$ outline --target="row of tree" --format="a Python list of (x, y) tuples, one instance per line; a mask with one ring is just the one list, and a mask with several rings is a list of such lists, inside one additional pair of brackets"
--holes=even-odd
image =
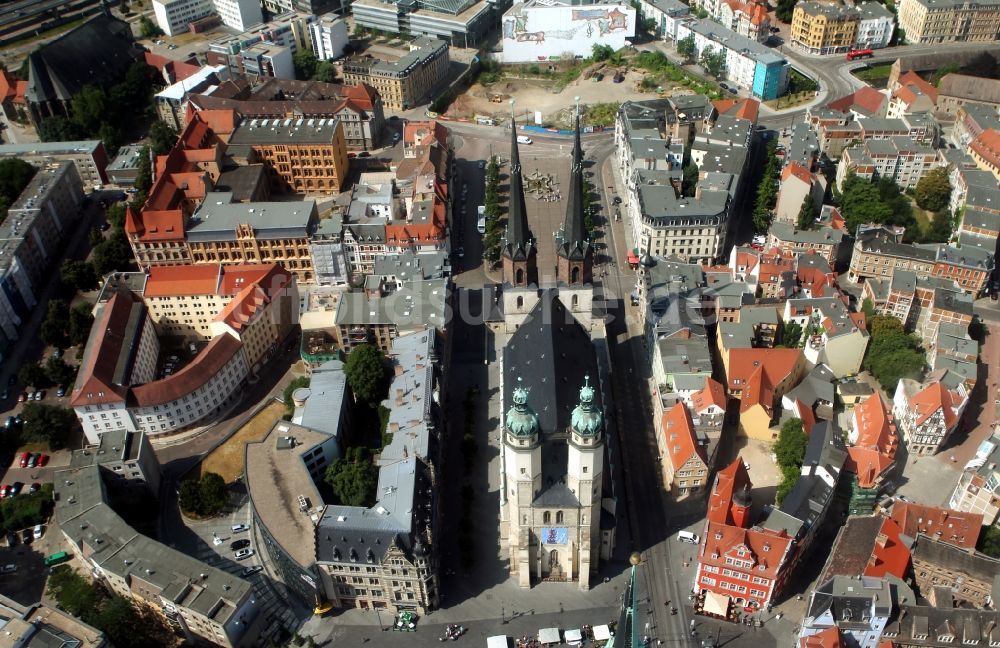
[(765, 233), (770, 226), (773, 210), (777, 200), (776, 177), (780, 162), (776, 154), (778, 142), (774, 139), (770, 139), (767, 144), (766, 151), (766, 160), (763, 175), (758, 185), (754, 209), (752, 215), (753, 226), (756, 233)]
[(800, 475), (808, 439), (801, 419), (793, 418), (785, 421), (781, 427), (778, 439), (774, 445), (773, 449), (782, 477), (781, 481), (776, 490), (775, 499), (776, 505), (780, 505), (783, 500), (792, 489)]
[(500, 223), (500, 194), (499, 190), (500, 178), (500, 170), (499, 161), (495, 156), (491, 156), (486, 167), (484, 203), (485, 211), (485, 232), (483, 236), (483, 260), (494, 264), (499, 261), (502, 235), (503, 235)]
[(891, 178), (884, 177), (872, 182), (849, 171), (842, 184), (838, 200), (848, 231), (854, 233), (860, 224), (873, 223), (906, 227), (905, 239), (924, 243), (945, 242), (950, 238), (952, 230), (952, 217), (948, 209), (951, 192), (947, 168), (943, 167), (932, 171), (919, 182), (914, 192), (915, 199), (921, 208), (935, 212), (927, 228), (923, 229), (918, 225), (911, 201)]
[[(722, 78), (726, 70), (726, 56), (725, 52), (717, 48), (705, 47), (702, 51), (699, 60), (699, 64), (708, 74), (717, 79)], [(676, 51), (689, 63), (695, 60), (697, 53), (696, 41), (693, 32), (686, 37), (677, 41)]]

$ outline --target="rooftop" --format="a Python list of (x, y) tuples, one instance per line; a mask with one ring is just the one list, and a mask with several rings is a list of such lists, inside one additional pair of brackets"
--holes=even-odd
[(315, 201), (233, 203), (231, 192), (211, 192), (206, 195), (205, 199), (192, 216), (186, 239), (191, 242), (227, 240), (237, 240), (236, 228), (242, 224), (251, 225), (258, 239), (306, 238), (318, 218)]
[(344, 295), (337, 310), (336, 323), (341, 326), (364, 325), (392, 325), (403, 328), (425, 326), (440, 328), (445, 326), (446, 306), (448, 299), (450, 279), (445, 278), (425, 281), (410, 281), (399, 285), (398, 289), (384, 296), (369, 297), (362, 292), (351, 292)]
[(297, 119), (254, 119), (244, 120), (231, 134), (229, 143), (233, 145), (273, 145), (330, 144), (336, 138), (338, 130), (341, 129), (340, 120), (335, 118), (299, 118)]

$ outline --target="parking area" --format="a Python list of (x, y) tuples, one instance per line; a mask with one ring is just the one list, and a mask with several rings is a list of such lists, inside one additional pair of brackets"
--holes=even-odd
[[(42, 538), (34, 539), (32, 528), (18, 530), (17, 535), (17, 542), (12, 546), (8, 544), (8, 539), (4, 539), (0, 548), (0, 593), (24, 605), (36, 604), (42, 597), (49, 569), (44, 564), (45, 557), (54, 553), (67, 550), (63, 536), (57, 528), (44, 524)], [(26, 530), (29, 534), (30, 544), (23, 543), (23, 534)]]

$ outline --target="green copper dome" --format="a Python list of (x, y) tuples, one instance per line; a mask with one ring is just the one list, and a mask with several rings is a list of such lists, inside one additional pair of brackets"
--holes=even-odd
[(585, 436), (596, 436), (602, 431), (603, 423), (603, 415), (594, 405), (595, 390), (589, 383), (589, 376), (585, 376), (585, 384), (580, 390), (580, 401), (577, 407), (572, 412), (571, 426), (576, 433)]
[(513, 436), (526, 438), (537, 434), (539, 430), (539, 422), (537, 414), (533, 411), (527, 403), (528, 399), (528, 389), (521, 386), (519, 377), (518, 386), (514, 388), (512, 395), (513, 406), (508, 411), (506, 417), (506, 424), (509, 431)]

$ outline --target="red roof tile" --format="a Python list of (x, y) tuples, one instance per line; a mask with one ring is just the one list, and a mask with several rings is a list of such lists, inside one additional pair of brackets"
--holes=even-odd
[(891, 519), (886, 518), (883, 522), (879, 533), (876, 537), (870, 558), (862, 575), (874, 577), (880, 577), (890, 574), (902, 579), (908, 570), (911, 559), (911, 554), (905, 543), (900, 538), (901, 530), (896, 522)]
[(704, 448), (698, 445), (690, 415), (687, 408), (683, 402), (679, 402), (662, 414), (661, 425), (665, 447), (670, 461), (675, 471), (680, 469), (693, 455), (697, 455), (702, 462), (706, 461)]
[(741, 457), (737, 457), (729, 466), (717, 472), (710, 494), (709, 504), (706, 516), (709, 520), (721, 524), (733, 524), (732, 507), (734, 495), (750, 487), (751, 483), (749, 475), (745, 465)]
[(115, 294), (104, 304), (92, 328), (84, 356), (79, 369), (77, 380), (69, 401), (72, 407), (123, 402), (128, 386), (115, 381), (127, 381), (129, 376), (116, 374), (130, 370), (121, 360), (124, 353), (128, 352), (136, 341), (133, 336), (141, 334), (143, 321), (148, 317), (145, 306), (135, 294), (127, 291)]
[(974, 513), (956, 511), (951, 509), (897, 500), (892, 506), (891, 517), (899, 526), (902, 532), (908, 536), (913, 537), (920, 533), (949, 544), (966, 549), (975, 549), (983, 522), (983, 515)]
[(692, 394), (691, 399), (694, 412), (700, 413), (708, 409), (713, 405), (725, 410), (727, 405), (725, 393), (723, 385), (711, 378), (706, 377), (705, 382), (705, 387), (701, 390)]
[(788, 179), (793, 176), (808, 185), (811, 185), (814, 179), (814, 176), (808, 169), (797, 162), (792, 161), (782, 170), (781, 181), (784, 182)]
[(176, 373), (166, 378), (131, 388), (131, 404), (140, 407), (149, 407), (174, 401), (200, 388), (212, 379), (240, 351), (242, 344), (237, 338), (229, 334), (220, 334), (212, 338), (207, 345), (191, 362)]
[(902, 86), (914, 86), (927, 96), (936, 104), (938, 99), (938, 91), (935, 86), (922, 78), (915, 72), (911, 70), (900, 75), (897, 80), (897, 83)]
[(855, 407), (853, 419), (858, 436), (852, 446), (848, 448), (848, 458), (844, 468), (858, 475), (859, 485), (863, 488), (871, 488), (877, 485), (877, 479), (893, 466), (895, 456), (899, 443), (896, 425), (888, 408), (879, 394), (874, 394)]
[(922, 389), (909, 400), (909, 408), (917, 413), (915, 423), (918, 427), (939, 410), (943, 411), (945, 426), (950, 430), (957, 420), (957, 414), (955, 410), (961, 403), (960, 397), (949, 390), (941, 382), (933, 382)]
[(816, 634), (800, 638), (799, 643), (799, 648), (842, 648), (843, 644), (841, 640), (840, 632), (838, 628), (834, 626), (826, 629)]
[(729, 372), (728, 379), (730, 392), (742, 392), (740, 411), (744, 412), (757, 404), (762, 405), (769, 413), (774, 407), (773, 397), (774, 388), (791, 373), (799, 362), (802, 354), (801, 349), (757, 348), (749, 349), (733, 349), (729, 351)]
[(731, 563), (727, 563), (727, 558), (751, 562), (751, 568), (743, 568), (743, 571), (763, 578), (776, 579), (792, 544), (792, 539), (783, 532), (777, 533), (756, 528), (746, 529), (710, 521), (707, 526), (703, 541), (704, 545), (699, 554), (700, 563), (728, 569), (737, 569)]

